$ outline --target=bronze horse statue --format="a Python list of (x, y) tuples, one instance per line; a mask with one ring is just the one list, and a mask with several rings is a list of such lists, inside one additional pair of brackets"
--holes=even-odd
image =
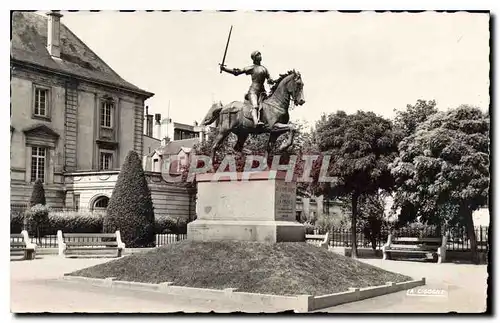
[(242, 102), (238, 101), (234, 101), (224, 106), (221, 103), (213, 105), (202, 122), (202, 125), (207, 126), (217, 120), (218, 133), (212, 148), (212, 162), (214, 159), (217, 151), (230, 133), (234, 133), (237, 137), (237, 141), (233, 149), (236, 153), (241, 153), (245, 142), (250, 134), (255, 134), (270, 133), (266, 151), (266, 156), (269, 154), (279, 136), (285, 133), (290, 132), (290, 138), (280, 146), (279, 151), (283, 151), (287, 149), (292, 145), (294, 136), (296, 130), (294, 126), (289, 123), (289, 115), (288, 111), (290, 104), (292, 98), (295, 105), (303, 105), (305, 102), (303, 92), (303, 84), (300, 73), (294, 70), (281, 75), (275, 82), (270, 95), (260, 103), (260, 119), (265, 125), (261, 127), (255, 127), (252, 118), (251, 113), (252, 107), (248, 101)]

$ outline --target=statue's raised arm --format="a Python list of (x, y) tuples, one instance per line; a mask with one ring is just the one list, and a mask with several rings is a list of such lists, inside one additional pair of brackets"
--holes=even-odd
[(252, 66), (246, 67), (243, 69), (235, 68), (231, 69), (226, 67), (225, 65), (221, 65), (220, 67), (222, 71), (223, 71), (227, 73), (232, 74), (236, 76), (243, 74), (250, 74), (253, 68)]

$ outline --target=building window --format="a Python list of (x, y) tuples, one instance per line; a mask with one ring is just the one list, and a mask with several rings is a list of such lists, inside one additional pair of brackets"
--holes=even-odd
[(98, 212), (100, 213), (105, 212), (108, 206), (109, 200), (109, 198), (105, 196), (99, 196), (91, 205), (91, 211), (94, 212)]
[(32, 147), (31, 168), (31, 182), (34, 182), (39, 179), (43, 182), (45, 181), (46, 148), (42, 147)]
[(112, 126), (112, 119), (111, 115), (113, 110), (113, 103), (111, 102), (103, 102), (101, 106), (100, 117), (100, 124), (102, 127), (111, 128)]
[(112, 168), (112, 162), (113, 154), (108, 152), (101, 152), (100, 155), (100, 170), (108, 170)]
[(160, 171), (159, 170), (159, 167), (158, 166), (159, 160), (157, 159), (153, 159), (153, 170), (151, 171), (156, 172)]
[(94, 210), (105, 210), (108, 206), (109, 198), (105, 196), (102, 196), (98, 198), (97, 199), (94, 203)]
[(80, 194), (74, 194), (73, 198), (73, 202), (75, 211), (78, 211), (79, 210), (80, 200)]
[(34, 93), (34, 116), (41, 117), (49, 117), (49, 90), (44, 88), (36, 87), (35, 86)]

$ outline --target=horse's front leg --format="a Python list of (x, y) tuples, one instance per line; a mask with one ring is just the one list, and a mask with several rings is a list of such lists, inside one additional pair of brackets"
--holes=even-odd
[(271, 131), (269, 137), (265, 153), (265, 159), (267, 162), (268, 157), (272, 150), (276, 142), (278, 137), (282, 134), (282, 132), (276, 131), (277, 132)]
[(212, 147), (212, 156), (211, 154), (212, 161), (212, 165), (215, 161), (215, 157), (217, 152), (221, 147), (223, 142), (229, 134), (229, 132), (227, 131), (220, 131), (217, 135), (215, 139), (214, 143)]
[(279, 147), (278, 151), (281, 152), (286, 151), (293, 143), (294, 138), (296, 130), (294, 126), (291, 124), (286, 124), (276, 123), (273, 128), (273, 132), (276, 132), (280, 134), (278, 136), (284, 133), (289, 132), (290, 134), (289, 138)]

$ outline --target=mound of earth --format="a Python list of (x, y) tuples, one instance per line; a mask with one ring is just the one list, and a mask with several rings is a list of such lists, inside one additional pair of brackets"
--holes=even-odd
[(217, 289), (236, 288), (241, 292), (248, 292), (281, 295), (297, 295), (302, 294), (321, 295), (347, 291), (349, 287), (365, 287), (385, 284), (387, 282), (402, 282), (413, 278), (384, 270), (306, 243), (269, 243), (225, 241), (215, 242), (203, 242), (183, 241), (157, 248), (147, 252), (134, 254), (105, 263), (73, 272), (68, 275), (96, 278), (114, 277), (118, 280), (150, 283), (173, 282), (173, 285), (180, 286)]

